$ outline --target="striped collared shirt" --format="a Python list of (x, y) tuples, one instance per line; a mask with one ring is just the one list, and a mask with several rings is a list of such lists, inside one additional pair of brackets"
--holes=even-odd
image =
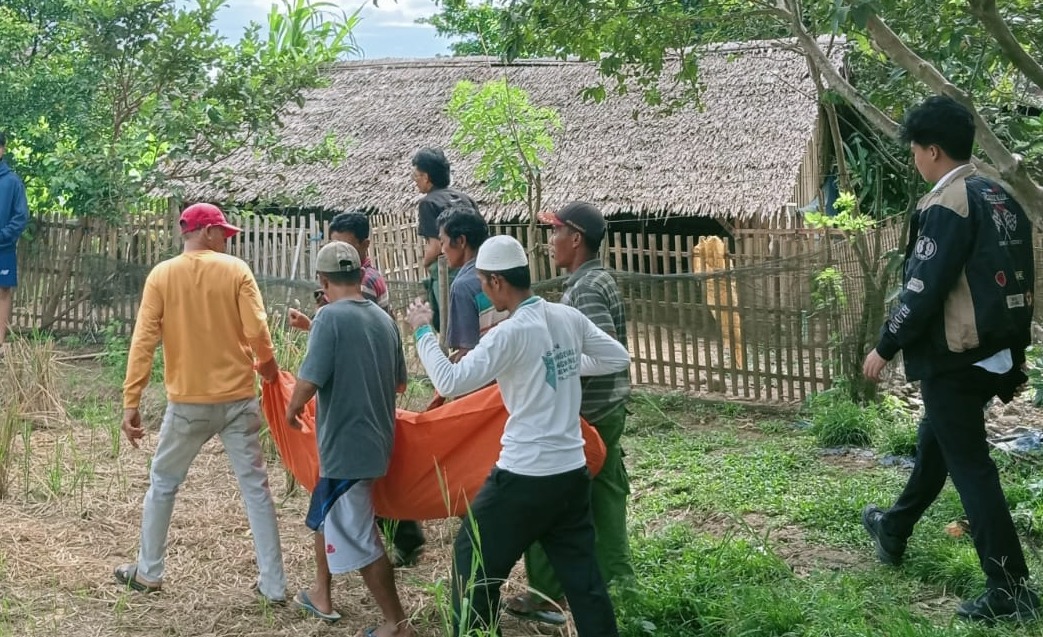
[[(622, 345), (627, 346), (625, 307), (617, 284), (611, 274), (601, 265), (600, 260), (595, 258), (588, 261), (582, 265), (567, 278), (561, 302), (576, 308), (602, 330), (619, 341)], [(629, 369), (615, 374), (583, 378), (582, 383), (582, 393), (581, 415), (590, 422), (595, 422), (627, 400), (631, 391)]]

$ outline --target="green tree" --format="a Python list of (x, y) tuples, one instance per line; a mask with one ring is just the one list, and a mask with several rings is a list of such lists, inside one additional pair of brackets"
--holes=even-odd
[(530, 104), (527, 92), (511, 85), (505, 77), (478, 86), (468, 81), (461, 81), (455, 87), (447, 107), (448, 116), (458, 125), (450, 143), (464, 155), (480, 154), (474, 175), (491, 192), (497, 193), (504, 203), (524, 201), (528, 212), (530, 252), (536, 249), (536, 216), (542, 206), (542, 172), (544, 155), (554, 151), (553, 132), (561, 128), (560, 119), (555, 110)]
[[(314, 161), (336, 161), (343, 153), (338, 140), (330, 134), (313, 147), (293, 147), (283, 141), (281, 115), (290, 104), (303, 104), (305, 90), (324, 84), (323, 67), (357, 51), (351, 35), (359, 16), (333, 12), (334, 4), (301, 0), (282, 0), (282, 7), (269, 15), (269, 36), (262, 39), (260, 25), (251, 24), (236, 44), (228, 43), (214, 31), (214, 19), (224, 0), (198, 0), (193, 7), (179, 8), (174, 0), (0, 0), (0, 121), (9, 130), (14, 156), (30, 190), (34, 212), (62, 211), (80, 220), (69, 242), (56, 289), (63, 290), (86, 233), (86, 218), (120, 219), (157, 192), (178, 192), (184, 180), (220, 182), (230, 176), (232, 168), (223, 162), (237, 153), (255, 153), (277, 165)], [(49, 297), (43, 315), (44, 329), (57, 317), (61, 294)]]
[[(978, 126), (978, 145), (985, 158), (978, 165), (1004, 179), (1036, 220), (1043, 220), (1043, 192), (1038, 181), (1043, 148), (1038, 138), (1041, 125), (1037, 97), (1043, 89), (1043, 68), (1038, 61), (1043, 50), (1043, 20), (1033, 0), (1010, 0), (1001, 12), (994, 0), (945, 0), (936, 4), (908, 0), (711, 0), (699, 3), (686, 0), (512, 0), (504, 15), (507, 58), (534, 46), (557, 56), (573, 55), (596, 62), (604, 81), (587, 89), (588, 97), (605, 98), (607, 83), (623, 91), (636, 84), (650, 104), (679, 104), (698, 96), (697, 54), (687, 47), (712, 39), (713, 34), (765, 33), (782, 30), (808, 59), (810, 70), (822, 79), (822, 98), (831, 93), (861, 117), (884, 141), (897, 139), (899, 113), (929, 92), (949, 94), (975, 109)], [(828, 37), (844, 35), (853, 44), (852, 61), (857, 87), (830, 62), (829, 49), (837, 44)], [(664, 74), (678, 85), (671, 97), (663, 94)]]
[[(495, 3), (491, 0), (483, 0), (475, 5), (464, 0), (444, 0), (439, 12), (430, 17), (418, 18), (417, 23), (433, 25), (439, 36), (455, 40), (449, 46), (453, 56), (501, 56), (505, 51), (505, 44), (502, 37), (501, 18), (503, 11), (503, 3)], [(530, 51), (520, 57), (532, 57)]]

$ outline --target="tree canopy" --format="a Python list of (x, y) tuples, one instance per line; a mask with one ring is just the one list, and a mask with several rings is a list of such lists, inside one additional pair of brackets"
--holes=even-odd
[[(1038, 184), (1043, 171), (1043, 69), (1038, 61), (1043, 50), (1043, 18), (1033, 0), (1011, 0), (999, 6), (995, 0), (946, 0), (936, 3), (899, 0), (516, 0), (474, 5), (462, 0), (444, 0), (440, 14), (429, 21), (444, 35), (464, 39), (453, 48), (456, 53), (483, 51), (509, 59), (534, 56), (575, 57), (596, 63), (603, 81), (584, 89), (587, 98), (604, 99), (613, 93), (640, 90), (649, 104), (675, 106), (698, 99), (698, 46), (715, 42), (786, 37), (808, 58), (811, 71), (822, 76), (821, 102), (845, 108), (856, 120), (850, 127), (863, 133), (847, 139), (846, 157), (870, 154), (874, 170), (897, 178), (906, 162), (905, 151), (895, 145), (901, 113), (930, 93), (946, 93), (975, 108), (978, 118), (978, 144), (984, 160), (980, 165), (1005, 179), (1037, 220), (1043, 220), (1043, 192)], [(850, 73), (844, 74), (828, 61), (827, 49), (844, 42)]]
[(0, 125), (9, 133), (9, 148), (25, 180), (35, 211), (59, 210), (82, 216), (118, 217), (157, 188), (175, 188), (180, 179), (221, 179), (218, 163), (236, 152), (253, 151), (281, 163), (337, 159), (340, 141), (330, 136), (311, 148), (290, 147), (282, 142), (280, 116), (290, 104), (302, 104), (304, 91), (323, 84), (322, 67), (356, 51), (351, 32), (359, 17), (335, 12), (336, 5), (306, 0), (286, 0), (268, 16), (268, 34), (262, 37), (260, 24), (252, 23), (238, 41), (230, 44), (215, 31), (214, 20), (224, 0), (198, 0), (189, 8), (180, 8), (174, 0), (0, 0)]

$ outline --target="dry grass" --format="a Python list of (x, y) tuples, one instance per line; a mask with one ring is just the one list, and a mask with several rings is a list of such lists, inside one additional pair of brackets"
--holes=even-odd
[[(357, 574), (337, 579), (333, 600), (345, 619), (332, 627), (302, 615), (292, 607), (263, 607), (249, 590), (257, 575), (251, 538), (234, 475), (218, 440), (203, 447), (178, 497), (169, 537), (164, 591), (151, 597), (127, 591), (112, 580), (112, 567), (136, 559), (142, 497), (148, 486), (148, 465), (158, 437), (153, 429), (137, 451), (124, 444), (113, 450), (108, 433), (119, 418), (119, 390), (98, 363), (86, 361), (75, 367), (49, 368), (50, 390), (24, 394), (35, 399), (33, 414), (48, 413), (47, 426), (34, 429), (30, 438), (12, 437), (8, 497), (0, 501), (0, 637), (46, 635), (78, 637), (143, 635), (224, 637), (312, 635), (350, 635), (379, 621), (379, 613)], [(419, 566), (397, 572), (400, 594), (422, 635), (439, 635), (439, 613), (434, 600), (433, 582), (449, 577), (452, 540), (459, 523), (453, 520), (425, 523), (428, 544)], [(308, 495), (299, 489), (288, 496), (285, 472), (270, 464), (271, 488), (276, 497), (290, 595), (308, 584), (313, 572), (310, 533), (303, 524)], [(161, 387), (151, 386), (142, 405), (144, 419), (156, 428), (164, 405)], [(414, 408), (427, 401), (427, 392), (421, 384), (413, 384), (404, 399)], [(504, 619), (505, 636), (534, 634), (533, 627)], [(54, 350), (46, 346), (33, 360), (53, 360)]]
[(59, 388), (61, 364), (53, 344), (49, 341), (38, 341), (26, 339), (12, 339), (7, 345), (5, 354), (0, 359), (0, 387), (1, 405), (6, 408), (13, 404), (18, 406), (19, 417), (36, 425), (47, 426), (66, 422), (66, 415)]

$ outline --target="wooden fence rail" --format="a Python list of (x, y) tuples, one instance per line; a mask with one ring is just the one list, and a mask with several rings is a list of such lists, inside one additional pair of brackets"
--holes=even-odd
[[(698, 237), (614, 232), (610, 229), (601, 254), (605, 265), (615, 270), (627, 307), (633, 382), (767, 402), (797, 402), (833, 383), (834, 333), (850, 328), (816, 309), (811, 295), (814, 275), (829, 265), (842, 272), (848, 304), (856, 304), (862, 293), (861, 271), (849, 244), (834, 232), (802, 230), (736, 231), (724, 270), (708, 273), (693, 272), (692, 256)], [(17, 328), (97, 335), (105, 330), (124, 334), (132, 327), (143, 282), (152, 265), (180, 251), (175, 209), (160, 206), (151, 212), (131, 215), (118, 224), (87, 220), (80, 251), (70, 255), (70, 244), (80, 221), (62, 217), (34, 218), (29, 236), (19, 245), (21, 285), (16, 296), (14, 323)], [(251, 264), (273, 312), (297, 303), (310, 308), (317, 251), (327, 233), (328, 223), (313, 216), (277, 218), (255, 216), (232, 220), (245, 230), (229, 243), (229, 252)], [(421, 250), (413, 221), (378, 214), (371, 217), (371, 258), (386, 276), (395, 306), (401, 308), (422, 289)], [(553, 266), (545, 248), (549, 230), (540, 228), (536, 246), (530, 246), (537, 291), (553, 301), (560, 297), (563, 272)], [(509, 234), (528, 244), (528, 228), (523, 225), (494, 225), (493, 234)], [(877, 229), (886, 248), (896, 248), (902, 228), (893, 224)], [(735, 316), (742, 325), (727, 342), (722, 337), (721, 316)], [(1043, 258), (1043, 237), (1037, 233), (1037, 259)], [(708, 299), (708, 285), (721, 292)]]

